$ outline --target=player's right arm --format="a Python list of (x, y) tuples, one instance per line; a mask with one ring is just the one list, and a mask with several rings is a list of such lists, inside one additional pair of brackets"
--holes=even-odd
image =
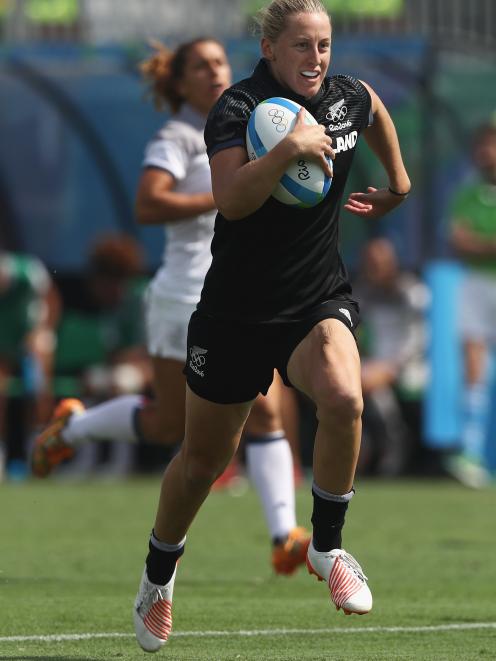
[(260, 158), (249, 162), (245, 146), (235, 146), (220, 150), (214, 153), (210, 161), (213, 194), (218, 209), (227, 220), (235, 220), (243, 218), (253, 213), (263, 205), (270, 195), (292, 160), (305, 156), (321, 162), (328, 175), (332, 177), (332, 171), (324, 155), (332, 156), (331, 139), (326, 135), (324, 126), (309, 126), (304, 123), (304, 111), (300, 111), (293, 131), (269, 152)]
[(197, 193), (181, 193), (174, 190), (176, 183), (174, 177), (165, 170), (150, 167), (143, 170), (138, 185), (135, 207), (136, 216), (139, 223), (145, 225), (160, 224), (192, 217), (215, 209), (215, 203), (211, 192)]

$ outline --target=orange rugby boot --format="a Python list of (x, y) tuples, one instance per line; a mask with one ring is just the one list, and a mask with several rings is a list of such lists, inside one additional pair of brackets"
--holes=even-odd
[(307, 552), (311, 537), (308, 531), (302, 527), (296, 527), (290, 531), (286, 540), (280, 544), (275, 545), (272, 552), (272, 565), (276, 574), (286, 575), (290, 575), (294, 573), (299, 566), (305, 563)]
[(60, 433), (65, 426), (72, 415), (80, 413), (85, 410), (84, 404), (80, 400), (73, 398), (67, 398), (60, 401), (55, 409), (50, 422), (46, 429), (39, 434), (35, 441), (31, 459), (31, 467), (33, 475), (40, 478), (46, 477), (51, 473), (53, 469), (63, 461), (70, 458), (74, 455), (74, 448), (64, 441)]

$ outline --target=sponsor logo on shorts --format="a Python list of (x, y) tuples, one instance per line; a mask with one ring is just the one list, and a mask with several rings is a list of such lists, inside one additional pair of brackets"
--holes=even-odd
[(205, 365), (206, 361), (206, 355), (208, 350), (195, 345), (190, 348), (190, 357), (189, 366), (199, 377), (204, 377), (204, 372), (201, 368)]
[(350, 326), (354, 327), (353, 326), (353, 323), (351, 317), (351, 315), (348, 309), (344, 308), (339, 308), (339, 312), (340, 312), (349, 320)]

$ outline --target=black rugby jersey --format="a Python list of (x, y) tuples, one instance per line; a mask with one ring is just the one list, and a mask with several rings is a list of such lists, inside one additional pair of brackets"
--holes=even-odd
[(351, 293), (347, 273), (338, 251), (338, 218), (343, 192), (354, 154), (357, 137), (369, 124), (371, 100), (368, 91), (359, 81), (349, 76), (337, 75), (325, 78), (319, 92), (310, 99), (306, 99), (281, 86), (272, 76), (266, 63), (262, 58), (251, 77), (240, 82), (225, 91), (209, 114), (205, 130), (205, 139), (209, 157), (222, 149), (245, 144), (246, 129), (250, 114), (261, 101), (274, 96), (281, 96), (294, 100), (307, 109), (320, 124), (324, 124), (332, 138), (336, 156), (333, 162), (334, 174), (330, 189), (324, 200), (314, 207), (305, 209), (288, 206), (271, 197), (254, 213), (242, 219), (229, 221), (217, 213), (212, 249), (213, 260), (206, 277), (198, 309), (204, 313), (219, 318), (244, 322), (277, 321), (299, 319), (308, 310), (332, 298), (347, 296)]

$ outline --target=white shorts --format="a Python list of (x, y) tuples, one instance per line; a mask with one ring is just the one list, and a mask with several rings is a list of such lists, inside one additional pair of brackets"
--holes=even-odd
[(461, 284), (458, 305), (458, 319), (460, 332), (463, 340), (471, 340), (496, 343), (496, 277), (481, 273), (467, 272)]
[(152, 356), (175, 359), (182, 362), (186, 361), (188, 325), (191, 315), (196, 308), (196, 304), (177, 301), (163, 298), (156, 295), (149, 287), (145, 296), (145, 310), (147, 345), (148, 353)]

